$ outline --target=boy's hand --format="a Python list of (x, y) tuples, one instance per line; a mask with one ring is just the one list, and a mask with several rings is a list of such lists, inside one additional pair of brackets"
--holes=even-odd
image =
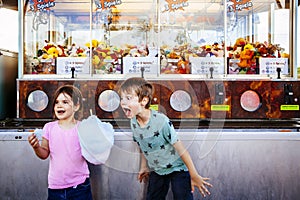
[(191, 177), (191, 182), (192, 192), (194, 192), (195, 185), (199, 190), (200, 192), (203, 197), (206, 197), (206, 195), (210, 195), (210, 193), (207, 188), (208, 187), (213, 187), (210, 183), (206, 182), (210, 179), (208, 178), (204, 178), (199, 175), (198, 175), (194, 177)]
[(140, 171), (138, 175), (138, 179), (141, 184), (142, 180), (145, 184), (148, 180), (149, 176), (149, 172), (148, 168), (143, 168), (145, 169), (140, 169)]
[(40, 146), (39, 141), (35, 134), (33, 132), (32, 134), (28, 136), (28, 140), (31, 146), (35, 149), (39, 147)]

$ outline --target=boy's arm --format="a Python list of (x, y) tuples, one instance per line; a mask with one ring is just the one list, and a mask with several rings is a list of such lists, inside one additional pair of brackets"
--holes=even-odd
[(181, 141), (178, 141), (173, 145), (177, 152), (180, 156), (183, 161), (187, 167), (189, 171), (191, 178), (191, 182), (192, 192), (194, 192), (194, 187), (196, 186), (199, 190), (203, 197), (204, 196), (205, 198), (206, 194), (210, 195), (210, 193), (207, 188), (206, 186), (211, 187), (213, 186), (211, 184), (207, 182), (210, 179), (208, 178), (204, 178), (199, 175), (194, 165), (189, 153), (185, 148)]
[(144, 181), (145, 183), (148, 178), (149, 174), (149, 170), (147, 165), (147, 161), (143, 153), (141, 151), (140, 156), (141, 154), (140, 159), (141, 159), (140, 164), (140, 170), (138, 175), (138, 179), (140, 182)]
[(44, 159), (48, 158), (48, 157), (50, 153), (49, 149), (49, 145), (48, 140), (46, 140), (43, 136), (42, 141), (42, 143), (40, 144), (38, 139), (34, 133), (28, 137), (28, 140), (30, 144), (35, 152), (35, 153), (39, 158)]

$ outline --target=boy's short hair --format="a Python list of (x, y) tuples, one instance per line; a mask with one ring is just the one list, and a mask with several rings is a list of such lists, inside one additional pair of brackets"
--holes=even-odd
[(120, 88), (120, 92), (122, 92), (131, 93), (132, 91), (136, 93), (139, 99), (139, 103), (145, 97), (146, 97), (150, 100), (148, 102), (145, 106), (145, 108), (149, 109), (153, 96), (153, 92), (154, 88), (153, 85), (148, 82), (143, 78), (139, 77), (131, 77), (133, 78), (129, 78), (122, 83)]

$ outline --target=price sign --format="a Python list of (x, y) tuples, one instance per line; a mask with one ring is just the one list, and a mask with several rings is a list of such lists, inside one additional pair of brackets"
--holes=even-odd
[(57, 74), (69, 74), (72, 72), (71, 69), (73, 67), (75, 68), (75, 72), (78, 74), (88, 74), (90, 73), (89, 68), (89, 61), (87, 57), (58, 57), (57, 60)]
[(141, 72), (141, 67), (144, 67), (144, 73), (147, 74), (157, 74), (158, 72), (158, 58), (156, 57), (123, 57), (123, 73), (126, 74), (136, 74), (136, 73), (140, 74)]
[(280, 68), (281, 70), (280, 74), (288, 74), (288, 58), (261, 58), (259, 59), (260, 67), (260, 74), (264, 75), (271, 74), (276, 74), (277, 72), (277, 68)]
[(213, 70), (213, 74), (224, 74), (224, 58), (220, 57), (190, 57), (191, 69), (192, 74), (210, 74), (210, 68), (214, 69)]

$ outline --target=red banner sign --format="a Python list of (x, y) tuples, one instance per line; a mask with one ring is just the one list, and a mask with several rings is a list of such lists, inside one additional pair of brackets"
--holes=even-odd
[(227, 0), (227, 7), (229, 12), (242, 11), (243, 9), (247, 9), (247, 11), (250, 7), (254, 7), (253, 6), (252, 0), (229, 0), (229, 1)]
[(98, 0), (96, 1), (95, 2), (95, 3), (98, 9), (104, 9), (115, 8), (116, 5), (118, 5), (122, 4), (122, 1), (120, 0)]
[(55, 0), (31, 0), (30, 10), (35, 12), (37, 11), (50, 10), (50, 8), (55, 6)]
[(168, 4), (165, 5), (165, 10), (163, 12), (169, 11), (168, 12), (179, 10), (184, 10), (184, 7), (186, 7), (190, 4), (188, 4), (188, 0), (166, 0), (164, 1)]

